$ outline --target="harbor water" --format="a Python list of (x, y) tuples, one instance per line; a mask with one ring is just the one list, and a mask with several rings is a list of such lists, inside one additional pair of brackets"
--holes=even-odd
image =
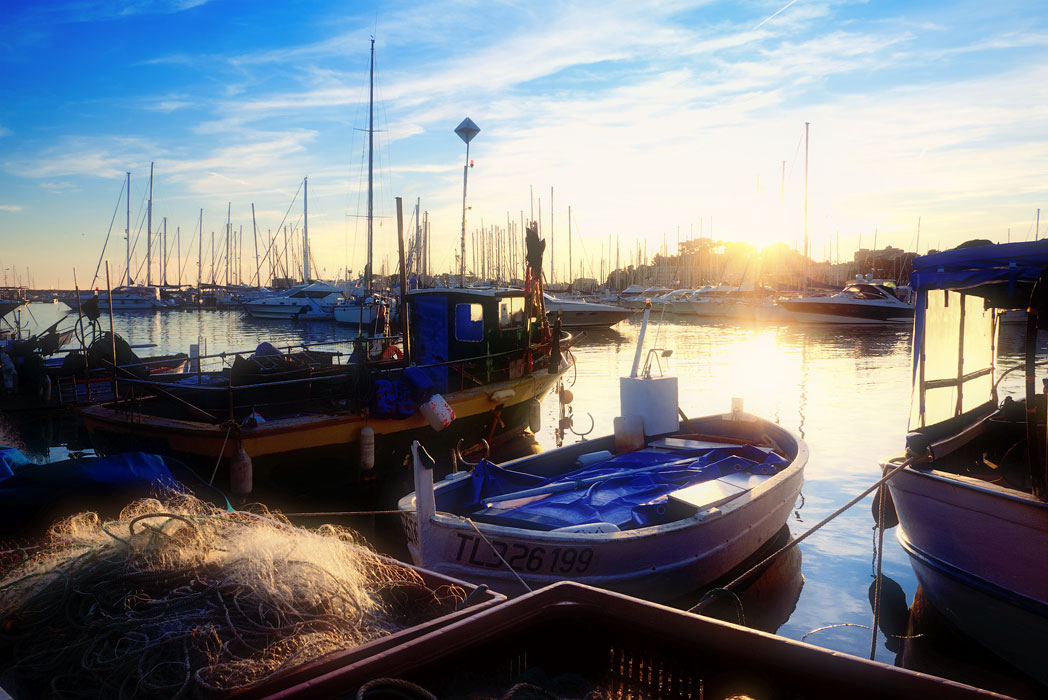
[[(771, 420), (803, 437), (811, 450), (802, 495), (787, 526), (796, 538), (881, 477), (881, 461), (902, 452), (910, 404), (910, 327), (743, 325), (683, 319), (652, 313), (644, 347), (669, 350), (652, 354), (653, 371), (678, 376), (680, 409), (690, 417), (730, 411), (733, 397), (742, 399), (745, 410)], [(764, 584), (748, 617), (774, 620), (760, 627), (789, 638), (869, 659), (873, 618), (870, 587), (874, 580), (876, 536), (868, 497), (804, 540), (773, 580)], [(882, 571), (885, 577), (881, 625), (897, 636), (878, 635), (872, 646), (877, 661), (900, 664), (1000, 691), (1024, 695), (1025, 681), (984, 653), (973, 640), (958, 640), (954, 631), (930, 627), (917, 633), (928, 639), (907, 639), (906, 607), (913, 603), (919, 588), (907, 558), (890, 529), (884, 536)], [(571, 349), (577, 366), (563, 380), (574, 399), (564, 407), (553, 392), (542, 404), (542, 427), (533, 440), (541, 449), (609, 433), (619, 411), (619, 377), (629, 374), (641, 325), (638, 317), (609, 329), (586, 331)], [(350, 330), (333, 324), (251, 320), (244, 312), (230, 311), (127, 313), (115, 315), (115, 331), (140, 348), (139, 355), (184, 352), (199, 341), (210, 354), (254, 348), (260, 341), (280, 346), (351, 338)], [(34, 460), (58, 459), (85, 445), (70, 424), (34, 421), (17, 425)], [(22, 314), (23, 323), (46, 328), (68, 310), (60, 304), (32, 304)], [(1019, 363), (1020, 344), (1002, 337), (1003, 365)], [(573, 429), (558, 437), (562, 413), (571, 418)], [(753, 600), (744, 598), (743, 613)], [(764, 603), (775, 610), (757, 609)], [(392, 555), (403, 555), (394, 545)]]

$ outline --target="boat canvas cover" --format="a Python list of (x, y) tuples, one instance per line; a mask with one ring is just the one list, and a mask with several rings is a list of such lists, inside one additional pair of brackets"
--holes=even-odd
[(44, 464), (34, 464), (14, 448), (0, 447), (0, 536), (8, 536), (36, 526), (45, 527), (56, 518), (87, 510), (114, 515), (130, 501), (167, 492), (182, 492), (188, 490), (220, 507), (229, 507), (228, 502), (221, 493), (195, 476), (188, 467), (172, 459), (145, 453), (126, 453), (102, 457), (85, 457)]
[(917, 294), (913, 347), (913, 390), (909, 426), (911, 431), (918, 431), (972, 411), (994, 399), (993, 369), (996, 337), (992, 308), (1026, 308), (1033, 285), (1048, 265), (1048, 245), (1047, 241), (966, 247), (920, 257), (914, 259), (911, 285)]
[(917, 292), (935, 289), (963, 290), (968, 293), (997, 300), (999, 306), (1003, 301), (1002, 297), (1011, 297), (1025, 287), (1026, 297), (1019, 297), (1020, 304), (1004, 308), (1024, 308), (1029, 289), (1048, 265), (1048, 239), (1040, 241), (978, 246), (951, 250), (915, 258), (912, 263), (911, 288)]
[[(722, 448), (666, 451), (645, 450), (620, 455), (553, 478), (544, 478), (503, 468), (484, 460), (474, 468), (472, 476), (473, 500), (471, 508), (480, 509), (469, 516), (479, 522), (540, 530), (597, 523), (610, 523), (623, 530), (669, 522), (678, 518), (667, 510), (669, 494), (695, 484), (738, 472), (771, 475), (784, 468), (788, 461), (775, 453), (752, 445), (730, 445)], [(504, 508), (497, 503), (484, 507), (481, 500), (528, 489), (535, 489), (545, 486), (557, 491), (539, 499), (518, 505), (508, 502)]]

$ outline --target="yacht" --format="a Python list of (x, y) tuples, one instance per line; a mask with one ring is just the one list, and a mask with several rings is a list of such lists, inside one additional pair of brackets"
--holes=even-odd
[(334, 319), (334, 306), (343, 298), (340, 289), (325, 282), (314, 282), (294, 287), (279, 295), (247, 301), (242, 306), (252, 318), (265, 319), (284, 319), (323, 320), (330, 321)]
[(636, 310), (610, 304), (593, 302), (572, 298), (568, 299), (555, 297), (549, 294), (545, 294), (545, 306), (548, 317), (552, 320), (559, 316), (563, 327), (567, 329), (584, 328), (608, 328), (624, 320), (634, 314)]
[[(102, 311), (109, 311), (111, 297), (113, 311), (156, 310), (167, 310), (179, 308), (174, 301), (162, 299), (160, 293), (160, 288), (153, 286), (120, 286), (112, 289), (111, 294), (100, 290), (81, 292), (79, 302), (80, 306), (92, 299), (97, 299), (98, 308)], [(78, 299), (74, 296), (62, 301), (74, 311), (78, 309)]]
[(788, 320), (812, 323), (853, 324), (878, 324), (913, 323), (915, 306), (898, 297), (891, 282), (858, 277), (855, 281), (847, 286), (840, 292), (831, 296), (813, 296), (782, 300), (778, 303), (788, 311)]

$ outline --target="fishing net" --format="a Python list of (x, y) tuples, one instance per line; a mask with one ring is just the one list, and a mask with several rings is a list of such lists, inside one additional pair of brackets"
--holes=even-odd
[(453, 610), (466, 594), (456, 585), (430, 590), (416, 572), (374, 554), (350, 531), (329, 525), (311, 531), (291, 526), (283, 517), (267, 512), (224, 512), (188, 495), (169, 495), (164, 500), (146, 499), (127, 506), (116, 521), (102, 522), (93, 512), (74, 516), (52, 526), (46, 541), (0, 573), (0, 664), (0, 685), (17, 698), (195, 698), (220, 696), (332, 652), (356, 646)]

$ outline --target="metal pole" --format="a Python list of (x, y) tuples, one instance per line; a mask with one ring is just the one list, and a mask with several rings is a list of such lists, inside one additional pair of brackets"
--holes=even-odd
[(369, 82), (369, 111), (368, 134), (368, 187), (367, 220), (367, 251), (366, 274), (366, 294), (370, 295), (373, 288), (373, 162), (373, 96), (374, 88), (373, 84), (374, 68), (374, 38), (371, 38)]
[(303, 263), (304, 269), (303, 282), (308, 284), (310, 279), (309, 249), (308, 238), (308, 176), (303, 181), (304, 208), (303, 231)]
[(111, 341), (111, 348), (113, 363), (112, 381), (113, 399), (114, 403), (117, 401), (118, 395), (117, 373), (118, 365), (116, 350), (112, 296), (112, 292), (110, 280), (110, 275), (109, 262), (106, 260), (106, 277), (107, 291), (109, 302), (109, 314)]
[(130, 191), (131, 173), (127, 171), (127, 193), (126, 202), (127, 206), (126, 213), (127, 216), (126, 221), (125, 235), (126, 245), (126, 270), (125, 272), (126, 284), (130, 286), (132, 282), (130, 275), (131, 249), (130, 238)]
[(411, 357), (409, 334), (410, 336), (409, 309), (407, 302), (407, 277), (405, 263), (405, 250), (403, 230), (403, 210), (401, 197), (395, 197), (396, 206), (400, 271), (400, 312), (401, 332), (403, 340), (404, 354), (404, 359), (409, 365)]
[(149, 197), (147, 208), (147, 243), (146, 254), (147, 276), (146, 282), (147, 286), (151, 286), (151, 236), (152, 232), (151, 223), (152, 201), (153, 193), (153, 163), (151, 163), (150, 174)]
[(462, 212), (462, 227), (460, 251), (460, 287), (465, 287), (465, 253), (466, 247), (465, 243), (466, 235), (466, 205), (468, 176), (469, 156), (469, 144), (467, 141), (466, 146), (466, 155), (464, 167), (463, 201)]
[(810, 122), (805, 122), (805, 176), (804, 199), (804, 256), (805, 274), (804, 287), (807, 288), (809, 275), (808, 268), (809, 253), (808, 249), (809, 245), (808, 218), (808, 180), (809, 158), (808, 136)]

